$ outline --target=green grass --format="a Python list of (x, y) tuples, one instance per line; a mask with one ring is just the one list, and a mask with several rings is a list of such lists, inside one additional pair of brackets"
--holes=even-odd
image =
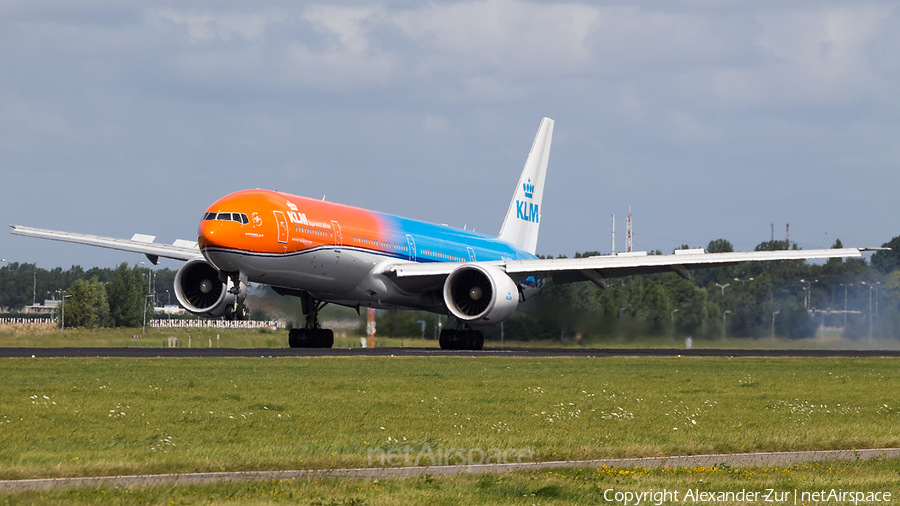
[[(64, 332), (53, 326), (0, 325), (0, 347), (165, 347), (169, 336), (176, 337), (181, 347), (204, 348), (212, 347), (245, 348), (262, 348), (287, 347), (288, 331), (283, 328), (273, 332), (266, 329), (144, 329), (136, 328), (68, 329)], [(828, 337), (793, 340), (732, 338), (724, 340), (693, 340), (693, 349), (900, 349), (900, 340), (879, 341), (855, 340)], [(486, 348), (670, 348), (684, 349), (685, 339), (649, 337), (640, 339), (618, 340), (614, 339), (578, 342), (571, 340), (519, 341), (487, 341)], [(378, 336), (376, 340), (377, 347), (439, 347), (436, 339), (422, 339), (417, 336), (396, 338)], [(342, 348), (360, 348), (360, 337), (336, 333), (334, 346)]]
[[(284, 329), (273, 331), (266, 329), (147, 329), (135, 328), (68, 329), (64, 332), (53, 326), (0, 325), (0, 347), (166, 347), (169, 336), (177, 338), (181, 347), (204, 348), (215, 347), (238, 348), (271, 348), (288, 346), (288, 331)], [(378, 347), (438, 347), (438, 342), (434, 340), (415, 338), (386, 338), (380, 337), (375, 340)], [(358, 348), (362, 345), (358, 337), (335, 337), (335, 347)]]
[[(622, 502), (607, 501), (603, 496), (614, 499), (616, 493), (639, 493), (667, 491), (671, 500), (678, 491), (677, 504), (708, 504), (721, 502), (690, 500), (689, 493), (749, 492), (754, 500), (739, 504), (765, 504), (767, 489), (773, 490), (768, 499), (782, 498), (781, 504), (794, 504), (793, 494), (799, 495), (798, 505), (812, 503), (803, 493), (839, 491), (891, 492), (891, 502), (896, 502), (899, 492), (900, 460), (868, 462), (845, 462), (804, 464), (787, 467), (726, 468), (630, 469), (594, 468), (510, 473), (503, 475), (432, 477), (380, 480), (319, 480), (277, 481), (196, 486), (157, 487), (142, 489), (103, 488), (0, 496), (4, 504), (226, 504), (262, 504), (285, 503), (311, 505), (426, 505), (459, 504), (482, 505), (511, 504), (534, 505), (614, 504), (623, 506)], [(821, 501), (813, 504), (853, 504), (848, 501)]]
[(0, 371), (0, 479), (198, 471), (330, 468), (367, 466), (370, 453), (394, 450), (417, 454), (426, 444), (436, 453), (442, 449), (529, 449), (537, 460), (584, 459), (729, 452), (868, 448), (900, 446), (899, 370), (895, 359), (575, 358), (351, 357), (347, 358), (107, 359), (3, 359)]

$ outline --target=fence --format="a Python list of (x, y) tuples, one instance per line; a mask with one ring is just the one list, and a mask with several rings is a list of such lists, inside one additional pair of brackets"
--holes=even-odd
[(277, 321), (237, 320), (211, 320), (189, 319), (156, 319), (148, 321), (150, 328), (202, 328), (235, 329), (282, 328), (284, 326)]
[(57, 319), (51, 318), (0, 318), (0, 324), (31, 324), (40, 325), (55, 324)]

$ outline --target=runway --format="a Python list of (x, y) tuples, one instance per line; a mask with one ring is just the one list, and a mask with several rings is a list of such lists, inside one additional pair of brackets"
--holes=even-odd
[(117, 347), (78, 348), (72, 347), (46, 348), (28, 347), (0, 347), (0, 358), (72, 358), (85, 357), (108, 358), (157, 358), (248, 357), (277, 358), (286, 357), (517, 357), (587, 357), (591, 358), (614, 357), (826, 357), (900, 357), (900, 350), (865, 350), (743, 349), (700, 349), (642, 348), (629, 349), (619, 348), (488, 348), (478, 351), (443, 350), (435, 348), (252, 348), (173, 348)]

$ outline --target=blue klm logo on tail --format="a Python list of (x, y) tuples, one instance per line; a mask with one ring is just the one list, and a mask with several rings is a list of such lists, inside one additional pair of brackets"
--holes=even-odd
[[(530, 202), (521, 201), (517, 199), (516, 201), (517, 213), (517, 218), (534, 223), (539, 223), (539, 206)], [(533, 198), (533, 195), (535, 187), (529, 178), (527, 182), (523, 184), (524, 196), (529, 199)]]

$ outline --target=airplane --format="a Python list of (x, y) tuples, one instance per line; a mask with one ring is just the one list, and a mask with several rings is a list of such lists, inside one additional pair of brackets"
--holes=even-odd
[(554, 121), (543, 117), (498, 235), (494, 236), (270, 190), (252, 189), (229, 194), (210, 205), (200, 220), (197, 242), (180, 240), (171, 245), (153, 243), (155, 236), (136, 234), (129, 240), (11, 225), (13, 234), (83, 244), (143, 254), (156, 265), (161, 257), (185, 262), (176, 273), (174, 290), (179, 303), (188, 311), (198, 316), (244, 319), (248, 282), (268, 285), (279, 295), (300, 297), (305, 327), (289, 331), (290, 347), (332, 347), (333, 332), (320, 326), (317, 313), (328, 303), (357, 308), (425, 310), (454, 317), (457, 327), (441, 330), (440, 348), (479, 350), (484, 346), (483, 334), (477, 327), (499, 323), (513, 316), (519, 304), (540, 290), (547, 278), (558, 284), (589, 280), (604, 289), (608, 278), (673, 271), (688, 280), (692, 269), (749, 262), (861, 256), (862, 248), (715, 253), (705, 253), (702, 249), (680, 250), (671, 255), (648, 255), (644, 252), (616, 253), (579, 259), (540, 259), (535, 255), (542, 212), (542, 202)]

